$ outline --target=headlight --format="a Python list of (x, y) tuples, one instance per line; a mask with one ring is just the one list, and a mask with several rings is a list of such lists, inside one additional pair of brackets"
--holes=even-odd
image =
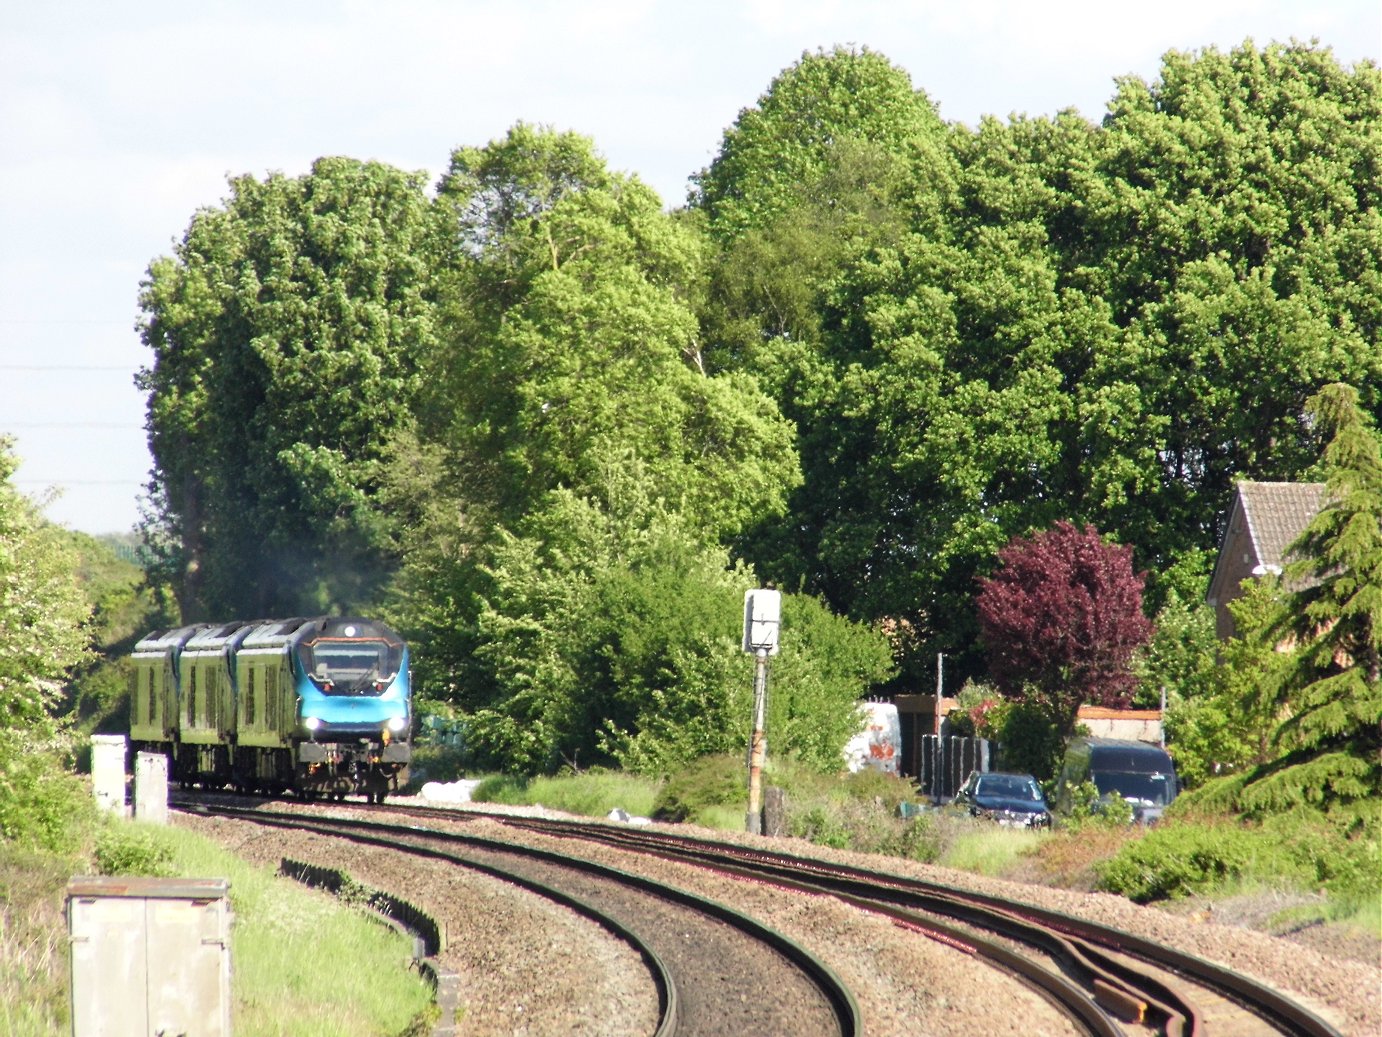
[(321, 726), (322, 721), (318, 718), (310, 716), (303, 718), (303, 727), (310, 732), (316, 732)]
[(405, 717), (392, 717), (387, 721), (386, 725), (389, 731), (396, 734), (401, 732), (407, 728), (408, 722)]

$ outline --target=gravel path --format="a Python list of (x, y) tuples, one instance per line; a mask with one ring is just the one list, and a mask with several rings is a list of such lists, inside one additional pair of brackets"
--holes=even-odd
[[(491, 879), (460, 873), (450, 865), (397, 859), (385, 851), (353, 847), (344, 852), (333, 841), (236, 822), (176, 815), (177, 823), (199, 829), (248, 859), (274, 867), (284, 855), (344, 869), (361, 882), (400, 894), (442, 918), (450, 938), (445, 964), (460, 973), (465, 1034), (648, 1034), (654, 1024), (653, 990), (636, 955), (601, 928)], [(810, 948), (844, 981), (858, 999), (870, 1037), (990, 1037), (1073, 1032), (1062, 1016), (1038, 995), (967, 955), (829, 899), (731, 880), (682, 864), (644, 861), (635, 865), (624, 851), (588, 844), (590, 858), (644, 873), (730, 905)], [(1382, 1037), (1382, 962), (1340, 957), (1296, 941), (1265, 935), (1200, 914), (1179, 914), (1137, 906), (1111, 895), (1077, 893), (997, 880), (894, 859), (847, 853), (788, 840), (773, 840), (772, 850), (852, 864), (1013, 898), (1111, 925), (1166, 943), (1261, 979), (1307, 1006), (1351, 1037)], [(542, 837), (516, 834), (494, 821), (466, 820), (466, 832), (498, 838), (540, 842)], [(764, 845), (760, 838), (705, 831), (706, 838)], [(574, 852), (571, 840), (551, 840), (567, 852)], [(697, 834), (686, 826), (675, 826), (679, 834)]]

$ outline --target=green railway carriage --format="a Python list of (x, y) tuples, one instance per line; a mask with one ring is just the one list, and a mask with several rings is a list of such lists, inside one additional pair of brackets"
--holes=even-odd
[(235, 720), (237, 734), (234, 767), (238, 782), (247, 788), (268, 790), (291, 787), (294, 782), (294, 762), (292, 750), (297, 725), (296, 706), (289, 651), (293, 636), (308, 620), (298, 618), (258, 623), (244, 637), (234, 655), (235, 677), (239, 692)]
[(185, 784), (200, 783), (208, 787), (223, 788), (233, 781), (230, 747), (235, 738), (235, 717), (237, 693), (234, 654), (241, 641), (255, 629), (255, 624), (236, 622), (203, 628), (182, 646), (179, 670), (181, 674), (178, 725), (179, 735), (173, 770), (174, 776)]
[(206, 629), (206, 625), (189, 625), (152, 632), (137, 643), (133, 653), (130, 680), (131, 752), (148, 751), (163, 753), (172, 758), (178, 735), (182, 649), (190, 639)]

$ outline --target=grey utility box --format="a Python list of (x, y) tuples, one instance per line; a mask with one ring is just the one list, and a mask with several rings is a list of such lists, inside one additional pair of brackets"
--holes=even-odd
[(67, 887), (67, 912), (70, 937), (72, 1034), (76, 1037), (225, 1037), (231, 1035), (230, 948), (231, 915), (225, 879), (170, 879), (123, 877), (83, 877), (70, 880)]

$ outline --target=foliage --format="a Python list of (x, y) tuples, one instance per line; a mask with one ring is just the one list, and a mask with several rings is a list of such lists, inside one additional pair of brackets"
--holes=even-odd
[(1070, 808), (1061, 818), (1062, 827), (1078, 831), (1089, 827), (1124, 828), (1135, 820), (1133, 807), (1116, 791), (1112, 792), (1106, 800), (1102, 798), (1096, 785), (1091, 780), (1069, 786)]
[(449, 226), (444, 342), (428, 366), (431, 385), (424, 432), (444, 448), (459, 500), (511, 526), (558, 487), (586, 493), (612, 458), (630, 454), (656, 479), (667, 502), (712, 537), (733, 535), (752, 518), (782, 514), (784, 495), (799, 480), (788, 427), (751, 377), (736, 373), (708, 375), (700, 358), (695, 320), (683, 297), (699, 273), (700, 243), (687, 224), (665, 215), (655, 194), (636, 180), (610, 172), (587, 138), (519, 124), (484, 149), (458, 148), (439, 189), (438, 205)]
[(0, 1032), (10, 1037), (48, 1037), (53, 1034), (70, 1032), (69, 943), (63, 908), (65, 885), (78, 866), (71, 857), (31, 850), (0, 839)]
[[(521, 773), (553, 773), (565, 763), (577, 767), (614, 763), (642, 773), (659, 775), (701, 755), (730, 751), (746, 742), (753, 680), (752, 663), (739, 647), (743, 593), (752, 583), (751, 573), (730, 564), (724, 549), (706, 546), (680, 513), (670, 508), (647, 471), (632, 457), (605, 467), (604, 482), (590, 498), (558, 489), (512, 533), (503, 532), (488, 554), (465, 686), (457, 689), (455, 704), (464, 711), (467, 745), (478, 767)], [(881, 637), (828, 615), (819, 604), (789, 595), (784, 610), (784, 650), (773, 666), (775, 690), (768, 719), (776, 751), (795, 754), (822, 766), (837, 766), (841, 749), (856, 723), (855, 704), (870, 682), (887, 673), (889, 660)]]
[[(1122, 79), (1103, 124), (1094, 126), (1073, 114), (951, 127), (942, 147), (914, 134), (910, 151), (881, 129), (901, 106), (886, 89), (864, 91), (854, 116), (858, 137), (832, 119), (833, 83), (866, 67), (848, 54), (821, 55), (788, 72), (727, 138), (702, 187), (709, 232), (722, 245), (723, 265), (712, 271), (703, 320), (712, 356), (756, 372), (797, 426), (805, 483), (791, 498), (795, 524), (759, 529), (744, 547), (756, 570), (786, 586), (803, 587), (856, 619), (906, 621), (901, 673), (919, 685), (936, 650), (945, 651), (959, 680), (982, 672), (969, 601), (974, 579), (1009, 538), (1065, 518), (1095, 525), (1133, 548), (1154, 577), (1147, 593), (1160, 610), (1171, 588), (1187, 602), (1221, 531), (1222, 507), (1235, 478), (1292, 479), (1310, 460), (1310, 437), (1296, 421), (1304, 400), (1324, 382), (1343, 378), (1362, 388), (1364, 410), (1382, 408), (1377, 284), (1380, 268), (1379, 177), (1356, 173), (1376, 168), (1382, 78), (1369, 62), (1345, 69), (1324, 47), (1245, 45), (1231, 52), (1169, 53), (1156, 80)], [(833, 163), (843, 171), (873, 167), (875, 189), (839, 191), (811, 171)], [(820, 130), (810, 120), (817, 109), (789, 89), (797, 75), (817, 88)], [(819, 147), (825, 135), (851, 140), (837, 155)], [(801, 254), (800, 273), (781, 258)]]
[(704, 756), (671, 773), (660, 787), (650, 816), (657, 820), (675, 822), (694, 820), (709, 806), (736, 806), (746, 811), (747, 799), (747, 769), (743, 756), (722, 754)]
[(1382, 888), (1377, 828), (1366, 838), (1349, 838), (1317, 815), (1281, 816), (1259, 827), (1222, 820), (1168, 822), (1149, 830), (1144, 837), (1127, 845), (1099, 868), (1102, 888), (1141, 903), (1214, 891), (1229, 883), (1247, 882), (1278, 889), (1325, 889), (1342, 895), (1378, 895)]
[(76, 843), (78, 825), (87, 813), (79, 784), (67, 770), (69, 740), (55, 713), (67, 674), (88, 658), (86, 626), (90, 612), (73, 575), (77, 561), (61, 531), (43, 521), (35, 505), (15, 490), (11, 480), (17, 464), (8, 440), (0, 436), (0, 839), (31, 847), (67, 852)]
[(1135, 657), (1133, 668), (1139, 682), (1133, 704), (1140, 708), (1158, 708), (1164, 690), (1168, 704), (1202, 699), (1213, 693), (1220, 645), (1216, 637), (1214, 612), (1200, 593), (1190, 600), (1183, 599), (1178, 591), (1170, 589), (1165, 596), (1165, 602), (1156, 614), (1151, 638)]
[(1290, 594), (1290, 605), (1273, 629), (1292, 639), (1291, 662), (1280, 691), (1284, 717), (1273, 736), (1273, 748), (1286, 759), (1264, 766), (1244, 789), (1245, 805), (1277, 813), (1308, 802), (1353, 820), (1382, 794), (1382, 658), (1382, 441), (1359, 406), (1356, 389), (1333, 383), (1311, 398), (1309, 411), (1326, 443), (1320, 465), (1326, 482), (1325, 503), (1293, 547), (1297, 560), (1288, 564), (1283, 578), (1299, 587)]
[(507, 775), (493, 775), (484, 777), (472, 792), (471, 801), (515, 805), (532, 804), (559, 811), (591, 817), (607, 817), (614, 809), (622, 810), (632, 816), (650, 817), (660, 785), (654, 781), (629, 773), (596, 768), (591, 770), (525, 779)]
[(92, 854), (99, 874), (167, 877), (174, 874), (172, 846), (156, 838), (148, 826), (108, 823), (99, 830)]
[(1231, 824), (1208, 827), (1177, 825), (1152, 829), (1141, 839), (1129, 845), (1099, 868), (1101, 888), (1140, 903), (1185, 896), (1193, 892), (1213, 887), (1242, 873), (1252, 859), (1253, 847), (1252, 835), (1245, 830)]
[(1272, 757), (1271, 736), (1279, 721), (1279, 691), (1291, 662), (1289, 653), (1283, 651), (1272, 631), (1285, 604), (1277, 580), (1268, 577), (1245, 582), (1242, 595), (1228, 604), (1234, 617), (1236, 634), (1219, 647), (1219, 665), (1213, 670), (1208, 688), (1195, 697), (1179, 694), (1171, 698), (1166, 721), (1168, 747), (1183, 785), (1192, 789), (1216, 775), (1226, 775), (1266, 763)]
[(1030, 774), (1048, 785), (1059, 773), (1065, 746), (1065, 736), (1046, 710), (1031, 697), (1021, 701), (1009, 702), (992, 716), (991, 735), (998, 743), (997, 752), (1003, 769)]
[(1210, 784), (1187, 804), (1245, 813), (1254, 819), (1301, 811), (1322, 811), (1345, 830), (1368, 829), (1376, 824), (1376, 802), (1382, 791), (1382, 735), (1376, 720), (1382, 713), (1382, 675), (1378, 664), (1382, 635), (1382, 445), (1357, 405), (1358, 396), (1349, 386), (1330, 385), (1312, 398), (1310, 413), (1325, 445), (1320, 470), (1326, 481), (1326, 502), (1292, 549), (1297, 560), (1289, 564), (1280, 587), (1274, 579), (1248, 592), (1233, 611), (1241, 634), (1226, 647), (1225, 711), (1237, 710), (1236, 728), (1246, 735), (1245, 762), (1256, 764), (1249, 772)]
[(908, 818), (901, 817), (900, 804), (916, 804), (916, 787), (908, 780), (868, 769), (841, 777), (815, 774), (790, 768), (777, 768), (770, 776), (771, 783), (785, 786), (785, 818), (788, 834), (825, 846), (906, 858), (923, 862), (935, 862), (941, 851), (941, 833), (935, 816), (924, 813)]
[(422, 355), (432, 336), (431, 214), (419, 175), (342, 158), (322, 158), (305, 177), (235, 177), (223, 206), (198, 211), (173, 256), (155, 259), (141, 288), (142, 334), (155, 359), (138, 377), (148, 396), (148, 424), (154, 464), (147, 542), (161, 555), (160, 571), (173, 584), (185, 620), (211, 616), (293, 614), (356, 609), (372, 601), (394, 567), (393, 523), (375, 506), (389, 441), (411, 425)]
[(911, 145), (940, 135), (940, 121), (925, 96), (914, 90), (907, 74), (875, 51), (837, 47), (830, 52), (804, 53), (798, 62), (778, 75), (754, 107), (742, 109), (732, 127), (726, 130), (718, 153), (708, 168), (693, 177), (692, 203), (706, 213), (715, 234), (729, 238), (768, 225), (801, 200), (798, 188), (828, 180), (831, 164), (848, 142), (871, 142), (900, 155)]
[(1039, 852), (1043, 844), (1051, 838), (1050, 832), (997, 826), (987, 822), (976, 823), (972, 818), (961, 821), (963, 828), (947, 840), (936, 863), (945, 867), (993, 877), (1003, 877), (1019, 866), (1021, 861)]
[(1136, 679), (1130, 669), (1133, 653), (1148, 640), (1153, 628), (1140, 609), (1144, 576), (1133, 575), (1130, 549), (1105, 544), (1091, 525), (1080, 531), (1069, 522), (1058, 522), (1052, 529), (1028, 538), (1015, 538), (998, 554), (999, 566), (994, 575), (981, 580), (976, 606), (994, 680), (1006, 696), (1029, 700), (1061, 734), (1072, 734), (1080, 704), (1125, 705)]
[[(149, 630), (175, 625), (176, 615), (167, 586), (154, 586), (141, 564), (145, 556), (114, 537), (94, 538), (78, 532), (64, 531), (61, 535), (67, 540), (78, 560), (76, 578), (91, 611), (89, 630), (93, 652), (72, 672), (55, 712), (69, 719), (78, 733), (121, 733), (128, 730), (128, 653), (137, 639)], [(79, 750), (79, 761), (86, 750)]]
[[(149, 827), (147, 840), (170, 855), (170, 869), (174, 875), (226, 877), (233, 916), (231, 993), (235, 1032), (242, 1037), (271, 1037), (284, 1032), (284, 1020), (291, 1020), (292, 1033), (313, 1037), (328, 1037), (341, 1032), (343, 1019), (362, 1032), (397, 1034), (429, 1011), (430, 996), (426, 981), (406, 965), (409, 957), (408, 939), (357, 909), (274, 874), (271, 868), (250, 865), (204, 837), (176, 826)], [(338, 968), (304, 967), (304, 963), (337, 962)]]

